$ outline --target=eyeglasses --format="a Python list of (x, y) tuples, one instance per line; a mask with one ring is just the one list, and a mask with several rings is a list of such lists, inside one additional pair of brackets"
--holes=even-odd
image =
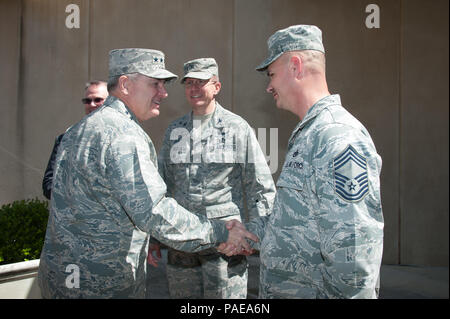
[(98, 97), (96, 98), (92, 98), (94, 99), (88, 98), (84, 98), (81, 100), (83, 104), (91, 104), (91, 103), (93, 100), (95, 104), (100, 103), (104, 101), (104, 98), (100, 98)]
[(213, 84), (217, 83), (214, 81), (210, 82), (209, 80), (186, 80), (184, 83), (185, 87), (188, 88), (194, 87), (194, 86), (199, 88), (203, 87), (208, 84)]

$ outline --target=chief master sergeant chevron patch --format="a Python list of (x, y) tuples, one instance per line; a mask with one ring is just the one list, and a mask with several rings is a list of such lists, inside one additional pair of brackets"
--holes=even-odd
[(367, 162), (364, 156), (360, 155), (350, 144), (344, 151), (334, 159), (334, 175), (335, 191), (343, 200), (350, 202), (357, 202), (363, 199), (369, 192), (368, 181)]

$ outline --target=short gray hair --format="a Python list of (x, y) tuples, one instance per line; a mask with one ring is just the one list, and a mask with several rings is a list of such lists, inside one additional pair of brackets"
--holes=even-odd
[(129, 74), (123, 74), (110, 77), (109, 78), (107, 84), (107, 89), (110, 94), (117, 86), (119, 78), (124, 75), (128, 77), (133, 80), (137, 78), (140, 73), (131, 73)]

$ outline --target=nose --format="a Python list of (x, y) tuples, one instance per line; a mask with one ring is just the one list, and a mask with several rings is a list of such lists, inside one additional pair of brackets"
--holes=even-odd
[(190, 87), (186, 90), (192, 95), (194, 95), (199, 93), (200, 92), (200, 88), (196, 85), (194, 85)]
[(165, 86), (164, 84), (160, 86), (159, 94), (162, 98), (166, 98), (168, 95), (168, 94), (166, 90)]
[(273, 92), (273, 87), (272, 89), (271, 83), (269, 83), (266, 89), (266, 92), (272, 94)]

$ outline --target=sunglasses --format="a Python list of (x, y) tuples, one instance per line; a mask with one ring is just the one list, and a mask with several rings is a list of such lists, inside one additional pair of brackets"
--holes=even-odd
[(92, 101), (94, 101), (94, 103), (99, 103), (105, 100), (103, 99), (105, 98), (93, 98), (95, 99), (88, 98), (84, 98), (81, 100), (83, 104), (91, 104)]

